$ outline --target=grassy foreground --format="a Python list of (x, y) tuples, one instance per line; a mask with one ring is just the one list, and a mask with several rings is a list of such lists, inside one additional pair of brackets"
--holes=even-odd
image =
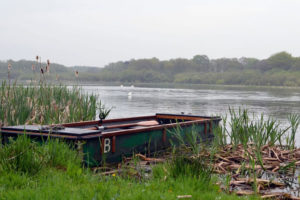
[(0, 147), (0, 155), (1, 159), (0, 168), (0, 199), (175, 199), (181, 195), (191, 195), (193, 199), (240, 199), (237, 196), (224, 194), (216, 184), (216, 177), (208, 177), (204, 174), (196, 174), (191, 171), (188, 165), (184, 166), (180, 170), (169, 163), (158, 165), (154, 167), (150, 178), (139, 178), (129, 175), (119, 176), (114, 174), (111, 176), (104, 176), (97, 173), (93, 173), (90, 169), (83, 168), (80, 163), (80, 156), (74, 151), (69, 148), (65, 143), (55, 140), (51, 140), (43, 145), (30, 141), (27, 137), (20, 137), (15, 141), (13, 141), (8, 145)]

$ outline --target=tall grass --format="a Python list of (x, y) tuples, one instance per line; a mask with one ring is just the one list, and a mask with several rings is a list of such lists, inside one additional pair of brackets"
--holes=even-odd
[(291, 114), (288, 116), (288, 120), (290, 124), (291, 131), (290, 136), (289, 134), (286, 138), (286, 144), (292, 149), (296, 148), (295, 147), (295, 136), (298, 128), (300, 124), (300, 115), (298, 115), (294, 113), (295, 114)]
[[(250, 115), (247, 109), (241, 109), (235, 110), (229, 108), (229, 122), (226, 115), (223, 119), (223, 123), (219, 127), (215, 127), (214, 132), (215, 136), (213, 142), (209, 145), (202, 143), (199, 131), (193, 127), (185, 133), (179, 125), (172, 132), (178, 143), (179, 141), (179, 149), (174, 146), (175, 150), (173, 150), (174, 153), (170, 163), (170, 171), (172, 176), (176, 177), (176, 174), (191, 176), (209, 181), (212, 173), (211, 166), (214, 166), (215, 156), (228, 147), (233, 147), (233, 151), (238, 150), (248, 159), (247, 163), (243, 162), (239, 170), (243, 174), (252, 177), (254, 181), (253, 186), (255, 192), (257, 189), (256, 179), (259, 175), (256, 169), (256, 165), (260, 165), (263, 170), (265, 170), (264, 161), (261, 152), (265, 146), (269, 146), (280, 145), (282, 148), (295, 149), (295, 136), (300, 123), (300, 115), (292, 114), (288, 116), (289, 125), (283, 129), (279, 121), (270, 117), (266, 118), (263, 114), (258, 117), (254, 115)], [(244, 165), (247, 164), (252, 167), (246, 169)], [(241, 145), (244, 150), (240, 151)]]
[(211, 180), (212, 172), (212, 168), (208, 165), (207, 160), (184, 156), (185, 155), (178, 155), (173, 157), (171, 161), (169, 166), (170, 176), (175, 177), (173, 178), (178, 178), (187, 176), (196, 178), (204, 184), (209, 183)]
[(33, 124), (45, 124), (62, 123), (85, 120), (90, 120), (95, 119), (97, 107), (97, 96), (84, 94), (79, 87), (74, 87), (70, 89), (62, 85), (57, 86), (44, 84), (24, 86), (14, 83), (13, 85), (7, 84), (5, 81), (0, 84), (0, 122), (4, 125)]
[[(92, 120), (96, 118), (97, 108), (102, 112), (109, 113), (106, 108), (101, 102), (97, 100), (97, 96), (92, 94), (88, 95), (83, 93), (82, 89), (76, 86), (71, 88), (61, 85), (52, 85), (42, 82), (37, 85), (30, 85), (26, 86), (8, 83), (4, 81), (0, 86), (0, 126), (6, 126), (24, 124), (54, 124), (88, 120)], [(0, 172), (14, 171), (29, 174), (35, 174), (43, 168), (51, 166), (66, 169), (70, 165), (67, 163), (76, 163), (80, 164), (80, 157), (71, 150), (69, 145), (63, 142), (49, 138), (42, 146), (36, 142), (31, 140), (25, 136), (20, 136), (16, 140), (10, 139), (9, 144), (0, 145)]]
[(254, 114), (250, 115), (247, 109), (240, 109), (236, 110), (229, 108), (229, 115), (230, 119), (228, 123), (230, 128), (226, 128), (227, 118), (223, 118), (223, 125), (215, 129), (215, 134), (218, 138), (215, 139), (216, 145), (223, 146), (229, 144), (236, 146), (242, 144), (246, 147), (248, 143), (253, 143), (259, 150), (263, 145), (268, 145), (272, 146), (276, 144), (285, 145), (291, 148), (295, 148), (295, 135), (297, 131), (298, 127), (300, 123), (300, 115), (294, 114), (288, 116), (289, 126), (282, 128), (280, 121), (277, 120), (270, 117), (266, 118), (262, 113), (259, 117), (255, 117)]
[(206, 149), (207, 141), (204, 141), (198, 132), (199, 130), (193, 125), (189, 131), (185, 131), (182, 127), (178, 125), (171, 131), (170, 131), (173, 135), (175, 140), (170, 141), (173, 147), (172, 158), (168, 161), (169, 175), (175, 179), (179, 179), (183, 177), (191, 177), (198, 180), (199, 184), (205, 185), (211, 182), (213, 168), (209, 165), (211, 161), (205, 157), (199, 157), (199, 154), (203, 153)]
[[(218, 127), (215, 131), (215, 137), (213, 145), (215, 148), (222, 147), (229, 144), (236, 148), (239, 144), (243, 146), (245, 151), (244, 152), (245, 156), (249, 158), (252, 163), (258, 163), (264, 170), (263, 160), (261, 152), (262, 148), (267, 145), (269, 146), (280, 145), (282, 148), (293, 149), (295, 148), (296, 133), (300, 123), (300, 115), (296, 114), (292, 114), (288, 116), (289, 125), (283, 129), (279, 121), (270, 117), (266, 118), (262, 113), (259, 117), (255, 117), (254, 114), (251, 117), (247, 109), (240, 109), (236, 110), (229, 108), (229, 113), (230, 119), (229, 123), (229, 128), (226, 128), (227, 124), (227, 117), (223, 122), (223, 126)], [(250, 144), (255, 147), (253, 150), (254, 155), (249, 155), (248, 150)], [(254, 172), (253, 176), (256, 174)]]
[(26, 135), (22, 135), (15, 139), (10, 138), (9, 143), (5, 145), (1, 144), (0, 149), (0, 173), (16, 172), (34, 175), (38, 173), (41, 169), (45, 168), (54, 167), (62, 169), (67, 169), (71, 165), (75, 165), (80, 166), (80, 157), (77, 152), (71, 149), (69, 145), (56, 139), (49, 139), (42, 145), (32, 140), (28, 137)]

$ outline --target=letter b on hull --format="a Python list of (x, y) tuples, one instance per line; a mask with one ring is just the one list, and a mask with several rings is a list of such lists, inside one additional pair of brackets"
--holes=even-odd
[(111, 140), (109, 138), (105, 138), (103, 142), (103, 152), (106, 153), (110, 152), (111, 150)]

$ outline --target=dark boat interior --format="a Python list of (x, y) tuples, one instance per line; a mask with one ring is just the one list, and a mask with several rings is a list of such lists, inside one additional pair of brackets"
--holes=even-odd
[(95, 134), (112, 132), (125, 130), (138, 129), (150, 127), (156, 127), (162, 125), (173, 124), (182, 123), (180, 122), (199, 121), (201, 120), (206, 121), (212, 119), (212, 117), (207, 117), (188, 115), (164, 114), (158, 114), (151, 116), (147, 116), (126, 118), (112, 119), (92, 121), (80, 122), (63, 124), (55, 125), (24, 125), (5, 127), (2, 128), (2, 131), (13, 131), (24, 132), (24, 131), (36, 133), (55, 134), (59, 135), (78, 136), (94, 135)]

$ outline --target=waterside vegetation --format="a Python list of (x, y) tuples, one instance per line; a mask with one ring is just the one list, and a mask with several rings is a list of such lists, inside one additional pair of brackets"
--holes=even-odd
[(266, 118), (262, 115), (258, 118), (248, 113), (247, 109), (240, 109), (237, 111), (229, 108), (229, 117), (223, 117), (223, 125), (218, 127), (215, 132), (215, 137), (211, 145), (207, 145), (202, 143), (197, 142), (200, 138), (194, 137), (194, 142), (187, 146), (183, 143), (182, 147), (175, 158), (181, 157), (183, 162), (177, 166), (184, 166), (184, 162), (192, 163), (191, 166), (199, 166), (204, 165), (203, 170), (212, 172), (204, 174), (220, 174), (220, 177), (225, 177), (225, 181), (221, 184), (223, 189), (228, 192), (235, 192), (241, 195), (260, 194), (264, 198), (293, 199), (286, 184), (286, 179), (290, 179), (288, 185), (293, 185), (293, 187), (300, 188), (296, 171), (300, 165), (300, 149), (295, 147), (295, 135), (300, 123), (300, 114), (292, 114), (288, 115), (289, 127), (281, 127), (279, 121), (270, 117)]
[(39, 124), (54, 124), (79, 121), (95, 119), (98, 102), (96, 95), (91, 94), (91, 95), (84, 94), (80, 87), (76, 87), (68, 88), (62, 85), (38, 84), (39, 85), (32, 84), (28, 86), (19, 85), (15, 83), (13, 84), (3, 81), (0, 86), (0, 124), (5, 125)]

